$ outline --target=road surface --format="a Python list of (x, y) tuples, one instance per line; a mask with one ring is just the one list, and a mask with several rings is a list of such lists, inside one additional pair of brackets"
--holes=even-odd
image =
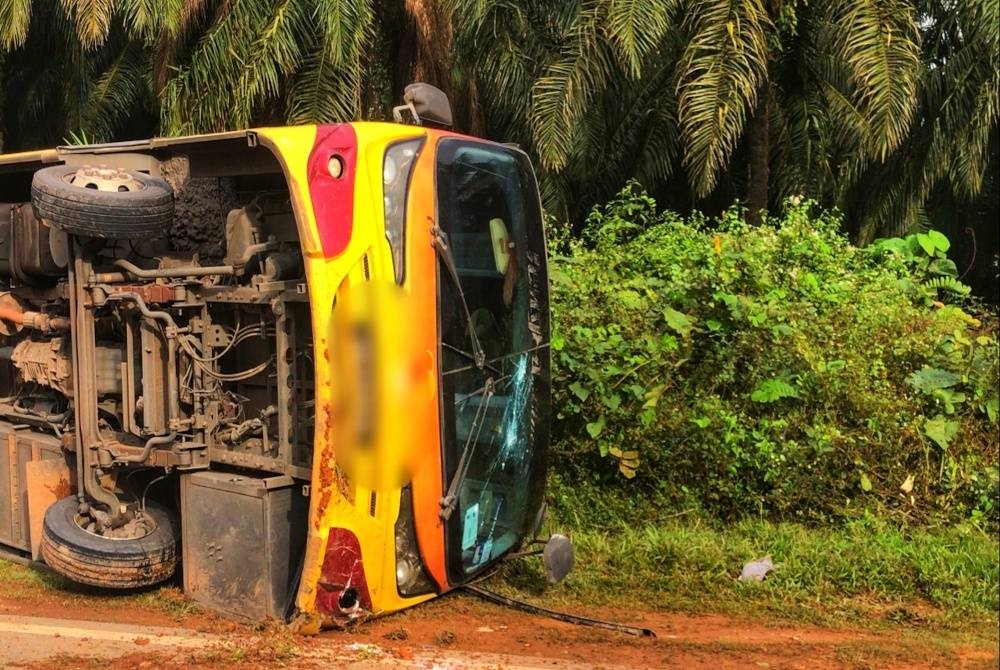
[[(171, 665), (191, 667), (191, 660), (211, 667), (218, 661), (225, 662), (237, 640), (231, 635), (210, 634), (182, 628), (158, 627), (41, 617), (0, 615), (0, 667), (7, 669), (45, 667), (52, 662), (68, 670), (77, 667), (91, 667), (91, 659), (120, 659), (148, 655), (147, 667), (157, 667), (166, 660)], [(555, 661), (521, 656), (454, 651), (444, 652), (434, 650), (416, 651), (403, 658), (397, 653), (372, 643), (339, 643), (327, 638), (307, 649), (296, 651), (293, 663), (281, 663), (288, 667), (340, 667), (349, 664), (355, 669), (414, 668), (437, 670), (463, 669), (474, 670), (540, 670), (544, 669), (573, 670), (593, 666), (567, 661)], [(254, 635), (237, 636), (240, 642), (254, 644)], [(614, 669), (620, 666), (604, 664), (604, 668)]]

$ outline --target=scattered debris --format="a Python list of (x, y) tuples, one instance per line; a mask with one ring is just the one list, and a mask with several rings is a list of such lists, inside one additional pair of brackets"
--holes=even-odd
[(435, 638), (437, 643), (441, 645), (451, 645), (456, 641), (457, 637), (454, 632), (449, 630), (445, 630), (438, 633)]
[(366, 643), (354, 643), (345, 645), (344, 649), (354, 654), (354, 661), (371, 661), (383, 659), (387, 656), (386, 651), (377, 645)]
[(392, 641), (403, 641), (407, 640), (409, 636), (407, 630), (401, 627), (390, 630), (383, 635), (383, 638)]
[(750, 561), (744, 565), (739, 579), (741, 581), (763, 581), (769, 572), (775, 569), (771, 555), (767, 555), (754, 561)]

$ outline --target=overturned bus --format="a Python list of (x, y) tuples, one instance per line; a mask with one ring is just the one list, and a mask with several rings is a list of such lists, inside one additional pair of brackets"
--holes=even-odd
[(83, 584), (130, 589), (178, 577), (187, 595), (213, 609), (249, 619), (294, 619), (305, 631), (411, 606), (463, 585), (530, 542), (541, 524), (549, 416), (549, 317), (545, 251), (537, 186), (529, 160), (519, 149), (450, 132), (450, 111), (436, 89), (414, 84), (392, 123), (357, 123), (275, 128), (36, 151), (0, 157), (0, 465), (0, 544)]

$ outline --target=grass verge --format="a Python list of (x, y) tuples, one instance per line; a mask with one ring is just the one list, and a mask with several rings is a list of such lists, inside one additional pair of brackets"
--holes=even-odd
[[(974, 530), (952, 528), (903, 530), (877, 519), (864, 519), (833, 528), (809, 528), (802, 525), (751, 520), (722, 528), (690, 518), (657, 525), (637, 526), (626, 524), (571, 533), (576, 549), (576, 566), (564, 585), (546, 589), (539, 561), (519, 561), (507, 565), (489, 587), (541, 598), (544, 604), (563, 607), (574, 601), (619, 609), (633, 605), (656, 610), (760, 615), (823, 624), (873, 625), (895, 623), (941, 627), (996, 636), (1000, 598), (1000, 547), (996, 538)], [(769, 554), (778, 567), (764, 582), (738, 582), (743, 563)]]
[[(487, 588), (556, 609), (588, 610), (597, 617), (627, 619), (635, 610), (730, 614), (777, 622), (789, 621), (838, 626), (879, 627), (892, 625), (915, 629), (943, 629), (996, 645), (1000, 600), (1000, 544), (996, 538), (968, 528), (901, 528), (872, 517), (825, 529), (751, 519), (723, 528), (692, 517), (677, 517), (660, 524), (632, 525), (622, 522), (602, 528), (570, 532), (576, 545), (577, 565), (563, 585), (546, 588), (540, 561), (528, 559), (508, 562), (489, 583)], [(200, 609), (172, 586), (125, 595), (74, 585), (54, 575), (0, 560), (0, 589), (8, 598), (29, 599), (41, 591), (57, 594), (62, 602), (112, 606), (128, 605), (153, 608), (179, 619)], [(769, 553), (778, 567), (763, 583), (737, 581), (743, 563)]]
[[(0, 592), (6, 600), (37, 600), (39, 596), (45, 594), (57, 601), (60, 606), (71, 608), (75, 605), (89, 605), (96, 608), (120, 608), (124, 607), (147, 608), (158, 611), (177, 621), (189, 615), (207, 615), (199, 605), (185, 596), (179, 586), (169, 583), (137, 590), (118, 590), (101, 588), (75, 583), (49, 570), (19, 564), (0, 556)], [(71, 610), (66, 616), (72, 616)]]

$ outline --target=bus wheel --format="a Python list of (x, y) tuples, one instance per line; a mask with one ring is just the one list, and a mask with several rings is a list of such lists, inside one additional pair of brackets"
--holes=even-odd
[(114, 239), (143, 239), (164, 234), (172, 223), (174, 211), (173, 191), (165, 180), (139, 172), (102, 167), (76, 167), (61, 165), (38, 170), (34, 175), (31, 188), (31, 199), (37, 218), (47, 220), (54, 227), (67, 233), (86, 237)]
[(151, 501), (146, 502), (145, 511), (141, 518), (145, 533), (140, 537), (111, 537), (99, 535), (80, 525), (88, 518), (78, 513), (79, 501), (74, 495), (58, 501), (48, 508), (44, 516), (41, 552), (46, 563), (56, 572), (76, 582), (105, 588), (126, 589), (147, 586), (161, 582), (173, 576), (177, 563), (178, 525), (171, 511)]

